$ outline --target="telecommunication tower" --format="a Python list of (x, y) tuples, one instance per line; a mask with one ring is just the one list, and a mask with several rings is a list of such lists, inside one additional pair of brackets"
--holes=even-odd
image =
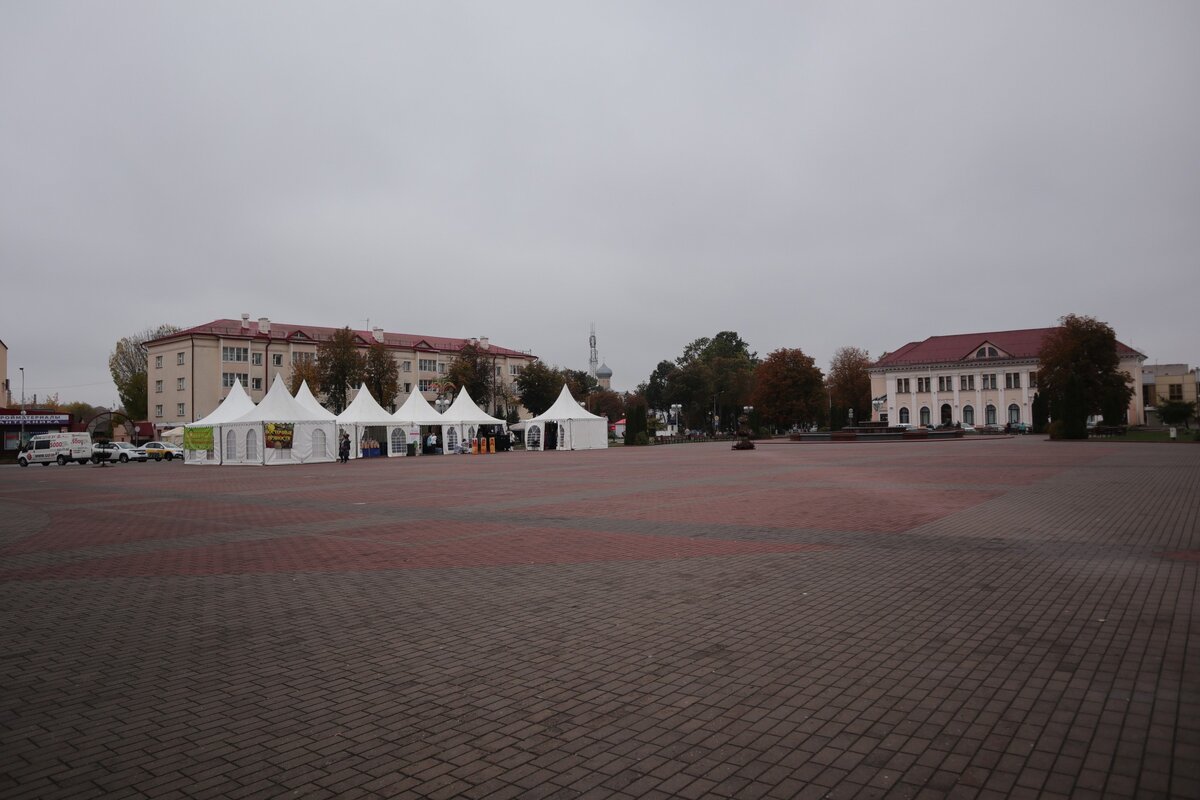
[(596, 374), (599, 363), (595, 326), (594, 321), (591, 325), (589, 341), (590, 348), (589, 369), (589, 374), (592, 378), (596, 378)]

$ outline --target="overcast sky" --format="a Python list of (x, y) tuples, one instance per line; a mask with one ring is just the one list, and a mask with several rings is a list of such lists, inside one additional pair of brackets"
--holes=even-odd
[(859, 345), (875, 356), (931, 335), (1044, 326), (1069, 312), (1098, 316), (1152, 361), (1200, 361), (1200, 2), (1106, 2), (564, 2), (17, 2), (0, 5), (0, 337), (9, 347), (9, 375), (19, 392), (18, 366), (26, 367), (26, 391), (113, 405), (106, 359), (119, 337), (162, 323), (189, 326), (243, 313), (289, 322), (454, 336), (485, 336), (560, 366), (587, 369), (590, 322), (618, 389), (631, 389), (695, 338), (735, 329), (760, 353), (799, 346), (825, 368), (839, 345)]

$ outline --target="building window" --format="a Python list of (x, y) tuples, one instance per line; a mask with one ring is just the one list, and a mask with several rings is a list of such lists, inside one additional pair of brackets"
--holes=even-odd
[(177, 365), (185, 365), (185, 352), (177, 352)]
[(996, 409), (994, 405), (988, 404), (985, 410), (985, 423), (988, 425), (996, 425)]
[(186, 378), (180, 376), (177, 380), (177, 391), (181, 391), (185, 390), (186, 386)]
[(283, 359), (282, 354), (277, 353), (272, 355), (272, 362), (273, 366), (277, 367), (281, 367), (283, 364)]
[(910, 418), (909, 411), (907, 407), (902, 407), (899, 412), (899, 420), (901, 424), (909, 424)]
[(254, 352), (251, 356), (251, 361), (252, 365), (257, 366), (261, 366), (263, 362), (263, 354), (259, 352)]
[(420, 379), (418, 384), (419, 391), (424, 392), (434, 391), (434, 381), (431, 379)]
[(248, 383), (248, 375), (244, 373), (236, 373), (226, 372), (222, 374), (222, 386), (225, 388), (231, 388), (235, 382), (239, 382), (245, 387)]
[(975, 387), (975, 375), (964, 375), (960, 377), (960, 391), (974, 391)]
[(920, 424), (926, 427), (930, 426), (931, 415), (930, 417), (930, 408), (923, 406), (920, 410)]
[(974, 423), (974, 410), (971, 404), (963, 407), (962, 418), (963, 423), (973, 425)]
[(293, 365), (300, 364), (311, 364), (315, 359), (315, 353), (311, 352), (293, 352), (291, 355), (291, 360)]
[(249, 349), (246, 347), (227, 347), (222, 347), (222, 361), (229, 362), (247, 362), (249, 358)]
[(418, 370), (421, 372), (436, 372), (437, 368), (437, 363), (435, 359), (426, 359), (422, 358), (418, 360)]
[(939, 392), (953, 392), (953, 376), (939, 376)]
[(404, 390), (403, 388), (404, 393), (409, 394), (412, 390), (412, 384), (407, 382), (403, 384)]
[(927, 377), (917, 377), (918, 388), (917, 389), (918, 393), (926, 393), (930, 392), (931, 378)]
[(1021, 389), (1020, 372), (1015, 372), (1013, 373), (1005, 373), (1005, 389)]
[(412, 364), (411, 360), (403, 360), (400, 365), (400, 371), (404, 373), (410, 373), (412, 370)]
[(446, 371), (446, 366), (445, 362), (438, 362), (437, 367), (437, 372), (440, 374), (444, 374)]
[(162, 393), (163, 389), (163, 380), (156, 380), (155, 385), (155, 393)]
[(988, 346), (979, 348), (976, 353), (976, 358), (994, 358), (998, 357), (998, 350), (994, 347)]
[(262, 390), (262, 378), (258, 377), (252, 378), (252, 390)]
[(992, 373), (981, 375), (982, 389), (986, 390), (990, 389), (994, 390), (997, 389), (997, 374)]
[(161, 369), (163, 365), (163, 359), (162, 355), (157, 355), (155, 358), (155, 369)]
[(1008, 422), (1015, 424), (1020, 423), (1020, 407), (1015, 404), (1011, 404), (1008, 408)]
[(1183, 402), (1183, 384), (1168, 384), (1168, 401), (1173, 402)]
[(1037, 388), (1037, 383), (1038, 371), (1030, 371), (1028, 374), (1028, 384), (1029, 388), (1033, 389)]
[(523, 370), (524, 365), (520, 364), (509, 364), (509, 372), (510, 376), (515, 377), (520, 375)]
[(186, 415), (186, 403), (177, 403), (177, 416), (182, 417)]
[(155, 407), (155, 414), (156, 418), (161, 418), (163, 415), (163, 405), (158, 403)]
[(910, 379), (906, 378), (898, 378), (896, 382), (897, 386), (896, 393), (910, 393)]

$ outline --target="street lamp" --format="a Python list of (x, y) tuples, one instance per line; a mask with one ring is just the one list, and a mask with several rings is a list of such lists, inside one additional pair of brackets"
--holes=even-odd
[(751, 440), (751, 432), (749, 424), (749, 418), (754, 409), (751, 405), (743, 406), (742, 413), (738, 420), (739, 428), (737, 432), (738, 440), (732, 447), (736, 450), (746, 450), (755, 449), (755, 445)]
[(21, 374), (21, 420), (20, 443), (23, 447), (25, 443), (25, 419), (27, 412), (25, 402), (25, 371), (23, 366), (18, 368)]
[(679, 435), (679, 428), (682, 405), (678, 403), (670, 405), (670, 411), (671, 411), (675, 427), (675, 434)]

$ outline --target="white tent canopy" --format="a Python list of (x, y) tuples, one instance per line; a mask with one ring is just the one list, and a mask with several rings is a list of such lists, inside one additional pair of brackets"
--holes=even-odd
[(474, 438), (481, 426), (506, 425), (505, 421), (488, 415), (474, 403), (465, 387), (464, 387), (447, 410), (443, 412), (441, 422), (443, 430), (444, 453), (449, 454), (455, 451), (461, 443)]
[(183, 429), (213, 428), (213, 448), (203, 450), (185, 449), (185, 463), (200, 464), (221, 464), (225, 458), (222, 449), (221, 426), (246, 414), (255, 408), (254, 402), (244, 390), (239, 379), (235, 378), (234, 383), (227, 395), (215, 410), (202, 419), (186, 424)]
[(335, 460), (336, 450), (336, 429), (334, 420), (320, 417), (314, 409), (307, 408), (289, 394), (279, 374), (275, 375), (275, 379), (268, 393), (259, 404), (245, 414), (223, 425), (224, 463), (261, 464), (293, 464)]
[(525, 436), (527, 448), (533, 450), (544, 449), (545, 426), (549, 421), (557, 424), (557, 449), (581, 450), (586, 449), (606, 449), (608, 445), (608, 419), (585, 410), (573, 397), (565, 383), (558, 397), (548, 410), (528, 421)]
[[(375, 400), (364, 382), (358, 391), (354, 399), (336, 419), (340, 429), (350, 435), (354, 457), (361, 457), (361, 431), (368, 427), (383, 427), (387, 428), (385, 440), (380, 442), (381, 448), (390, 448), (391, 455), (404, 455), (407, 436), (402, 425)], [(398, 432), (403, 435), (394, 436)]]
[(312, 392), (305, 379), (302, 382), (296, 393), (295, 398), (298, 403), (311, 412), (316, 415), (313, 419), (324, 419), (333, 420), (337, 416), (321, 405)]

